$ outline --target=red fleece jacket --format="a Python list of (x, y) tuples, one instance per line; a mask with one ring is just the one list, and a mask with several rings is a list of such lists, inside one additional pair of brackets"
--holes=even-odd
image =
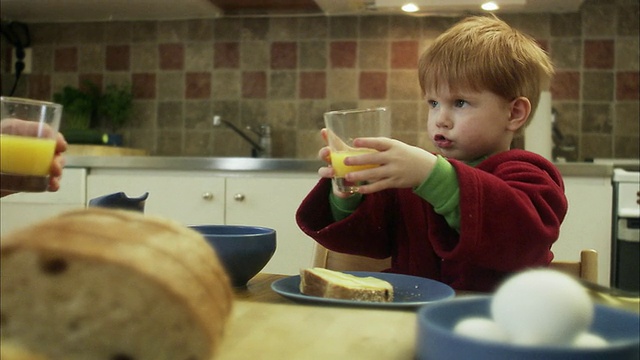
[(511, 150), (490, 157), (474, 168), (456, 160), (450, 160), (456, 171), (460, 189), (460, 234), (450, 228), (444, 218), (435, 212), (431, 205), (408, 189), (391, 189), (367, 195), (355, 212), (343, 220), (334, 222), (328, 200), (331, 184), (329, 179), (322, 179), (303, 201), (296, 214), (297, 223), (304, 232), (330, 250), (376, 258), (393, 257), (390, 272), (420, 276), (440, 281), (460, 290), (491, 291), (510, 273), (529, 267), (546, 266), (554, 258), (550, 248), (559, 235), (559, 229), (567, 210), (567, 205), (562, 178), (555, 166), (541, 156), (521, 150)]

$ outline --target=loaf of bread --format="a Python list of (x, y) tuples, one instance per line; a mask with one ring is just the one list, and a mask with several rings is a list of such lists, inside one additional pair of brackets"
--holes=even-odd
[(357, 301), (382, 302), (393, 302), (393, 286), (387, 281), (373, 277), (360, 277), (345, 273), (321, 268), (310, 268), (308, 269), (302, 269), (300, 275), (300, 292), (306, 295), (338, 299), (345, 299)]
[(210, 360), (219, 345), (232, 307), (232, 292), (229, 280), (215, 252), (198, 233), (170, 220), (150, 217), (131, 211), (91, 208), (66, 213), (10, 234), (1, 240), (1, 339), (54, 359), (137, 360)]

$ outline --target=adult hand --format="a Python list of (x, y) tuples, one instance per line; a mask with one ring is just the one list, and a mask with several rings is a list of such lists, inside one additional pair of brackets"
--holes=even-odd
[(57, 191), (60, 187), (60, 182), (62, 175), (63, 169), (65, 164), (65, 160), (62, 153), (66, 151), (68, 147), (68, 145), (64, 137), (60, 132), (57, 135), (55, 151), (53, 160), (51, 166), (49, 176), (49, 184), (47, 190), (53, 192)]

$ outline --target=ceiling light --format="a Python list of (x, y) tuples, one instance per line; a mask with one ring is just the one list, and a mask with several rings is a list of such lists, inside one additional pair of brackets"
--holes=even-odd
[(404, 4), (401, 8), (404, 12), (416, 12), (420, 9), (413, 3), (406, 3), (408, 4)]
[(499, 9), (499, 6), (494, 2), (486, 2), (481, 5), (481, 8), (486, 11), (494, 11)]

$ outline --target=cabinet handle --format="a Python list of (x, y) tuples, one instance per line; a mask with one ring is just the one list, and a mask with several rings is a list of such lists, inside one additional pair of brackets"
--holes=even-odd
[(234, 195), (234, 200), (235, 200), (239, 202), (240, 202), (244, 201), (245, 197), (245, 195), (241, 193), (238, 193)]
[(213, 200), (214, 196), (213, 193), (209, 192), (206, 192), (202, 194), (202, 198), (205, 200), (209, 200), (207, 201)]

